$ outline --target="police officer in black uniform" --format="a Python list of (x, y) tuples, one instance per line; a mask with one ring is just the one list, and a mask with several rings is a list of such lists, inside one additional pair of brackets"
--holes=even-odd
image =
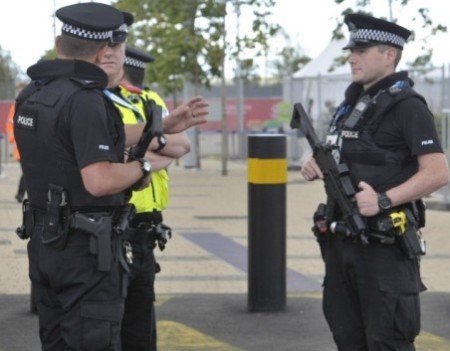
[[(349, 14), (344, 19), (350, 31), (350, 41), (345, 48), (351, 52), (348, 61), (351, 67), (353, 82), (346, 90), (344, 100), (333, 116), (327, 142), (336, 147), (335, 158), (349, 166), (351, 177), (359, 189), (355, 197), (358, 209), (366, 222), (369, 243), (364, 245), (361, 239), (352, 237), (346, 229), (337, 207), (331, 198), (327, 200), (326, 218), (331, 228), (319, 239), (326, 268), (324, 284), (323, 308), (325, 316), (339, 350), (345, 351), (368, 350), (414, 350), (414, 340), (420, 330), (419, 293), (425, 289), (420, 277), (419, 258), (424, 252), (418, 229), (424, 225), (424, 211), (420, 199), (447, 184), (449, 179), (448, 168), (438, 138), (432, 116), (423, 97), (413, 90), (413, 83), (406, 72), (395, 72), (404, 44), (410, 35), (410, 31), (396, 24), (362, 14)], [(305, 179), (312, 180), (324, 177), (314, 158), (310, 158), (303, 166), (301, 172)]]
[[(41, 62), (29, 68), (27, 72), (32, 81), (17, 98), (14, 126), (16, 141), (22, 156), (21, 160), (28, 189), (29, 201), (24, 202), (24, 223), (18, 234), (23, 238), (31, 237), (28, 247), (30, 278), (36, 288), (40, 338), (43, 350), (120, 350), (120, 330), (126, 292), (128, 268), (123, 256), (122, 242), (118, 236), (126, 227), (130, 208), (124, 206), (124, 190), (130, 187), (136, 189), (148, 185), (151, 166), (145, 159), (124, 164), (124, 146), (136, 144), (144, 126), (138, 125), (125, 129), (118, 112), (102, 91), (108, 83), (106, 73), (96, 65), (102, 58), (108, 45), (125, 41), (126, 33), (118, 29), (130, 20), (129, 16), (108, 5), (96, 3), (83, 3), (60, 8), (55, 14), (63, 23), (61, 36), (57, 37), (56, 48), (60, 59)], [(164, 123), (164, 132), (178, 132), (192, 125), (206, 122), (203, 114), (194, 119), (188, 110), (176, 115), (169, 116)]]

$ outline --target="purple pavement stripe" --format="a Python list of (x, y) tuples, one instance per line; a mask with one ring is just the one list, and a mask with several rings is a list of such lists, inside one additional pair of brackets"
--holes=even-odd
[[(246, 273), (248, 270), (247, 251), (246, 247), (216, 232), (207, 232), (195, 233), (181, 232), (180, 235), (200, 247), (206, 250), (238, 269)], [(321, 290), (321, 285), (316, 281), (294, 270), (287, 268), (287, 273), (286, 277), (287, 281), (287, 288), (288, 292), (305, 292)]]

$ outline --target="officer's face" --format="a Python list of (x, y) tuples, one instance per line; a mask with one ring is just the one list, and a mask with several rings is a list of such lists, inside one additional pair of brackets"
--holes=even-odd
[(352, 78), (354, 82), (358, 83), (364, 86), (364, 90), (368, 88), (378, 81), (390, 74), (395, 70), (391, 57), (391, 50), (381, 51), (377, 45), (365, 48), (356, 48), (350, 49), (350, 54), (348, 61), (351, 67)]
[(104, 53), (100, 58), (99, 62), (99, 66), (105, 71), (108, 76), (110, 84), (112, 82), (118, 81), (121, 79), (123, 72), (123, 66), (125, 58), (125, 43), (121, 43), (119, 44), (110, 44), (105, 48)]

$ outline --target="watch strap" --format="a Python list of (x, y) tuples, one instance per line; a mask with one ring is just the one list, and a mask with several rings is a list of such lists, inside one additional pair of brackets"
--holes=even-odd
[(157, 152), (163, 149), (164, 149), (167, 144), (167, 140), (165, 136), (163, 135), (159, 135), (161, 136), (157, 136), (158, 147), (152, 151), (154, 151)]
[(145, 168), (145, 164), (149, 162), (143, 158), (139, 158), (137, 159), (136, 159), (140, 164), (141, 171), (143, 175), (142, 178), (144, 178), (148, 176), (151, 172), (151, 170), (146, 170)]
[(378, 206), (382, 211), (391, 209), (392, 207), (392, 203), (390, 199), (387, 195), (386, 192), (381, 192), (383, 193), (378, 193)]

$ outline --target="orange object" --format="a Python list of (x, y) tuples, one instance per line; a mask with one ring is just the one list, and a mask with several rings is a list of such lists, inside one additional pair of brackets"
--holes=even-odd
[(14, 124), (13, 119), (15, 111), (15, 105), (13, 104), (12, 103), (8, 114), (8, 118), (6, 124), (6, 130), (8, 138), (9, 144), (10, 142), (13, 146), (13, 157), (18, 161), (20, 161), (20, 156), (19, 151), (15, 142), (14, 131)]

